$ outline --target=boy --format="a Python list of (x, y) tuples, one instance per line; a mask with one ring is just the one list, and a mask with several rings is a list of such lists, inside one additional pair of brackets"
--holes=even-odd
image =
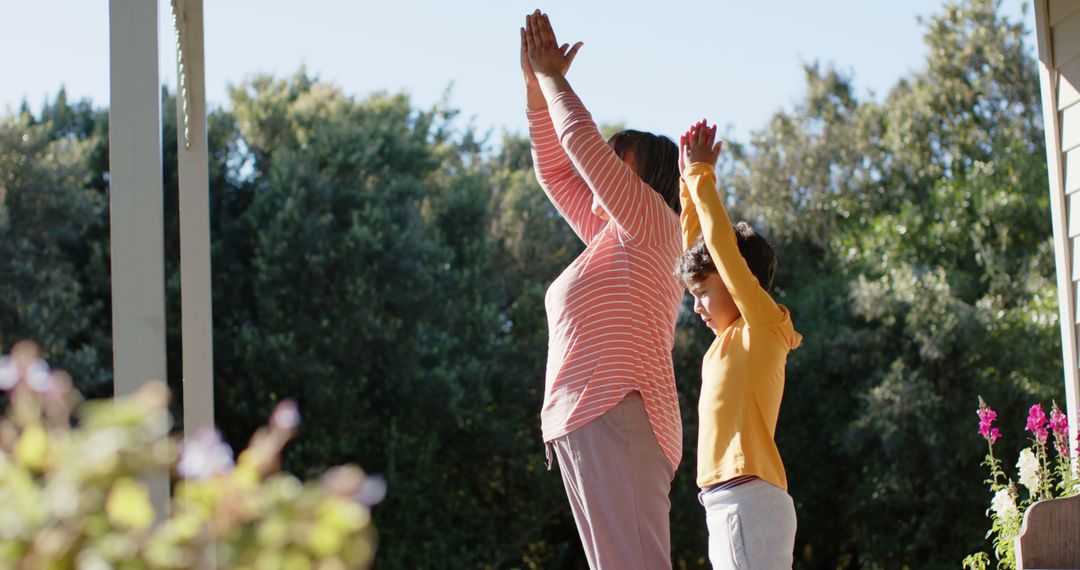
[(786, 474), (773, 437), (784, 386), (787, 354), (802, 342), (786, 308), (775, 303), (768, 293), (776, 267), (774, 252), (765, 239), (743, 221), (733, 227), (717, 190), (714, 171), (722, 143), (715, 143), (716, 128), (702, 121), (692, 126), (680, 140), (681, 201), (684, 254), (677, 272), (695, 299), (694, 310), (717, 336), (703, 359), (699, 417), (698, 463), (697, 485), (702, 489), (699, 498), (706, 511), (709, 534), (709, 555), (714, 569), (763, 569), (792, 568), (796, 523), (794, 504), (787, 492)]

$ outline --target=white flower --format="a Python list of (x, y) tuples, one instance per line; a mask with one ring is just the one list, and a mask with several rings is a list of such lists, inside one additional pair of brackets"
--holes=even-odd
[(25, 380), (31, 389), (40, 393), (48, 392), (55, 388), (57, 383), (50, 370), (47, 363), (42, 359), (36, 359), (24, 368), (16, 358), (5, 356), (0, 358), (0, 390), (8, 391), (14, 388), (20, 381)]
[(1016, 466), (1019, 472), (1019, 481), (1032, 492), (1037, 492), (1040, 480), (1038, 459), (1030, 448), (1025, 448), (1021, 452), (1018, 460)]
[(204, 427), (197, 432), (194, 438), (186, 441), (182, 444), (181, 457), (176, 469), (182, 477), (188, 479), (202, 479), (226, 473), (233, 467), (233, 456), (231, 448), (221, 440), (220, 436), (216, 430)]
[(1011, 518), (1019, 514), (1012, 497), (1007, 489), (1000, 489), (995, 494), (991, 502), (991, 508), (997, 515), (999, 519)]
[(37, 359), (26, 369), (26, 380), (31, 389), (37, 392), (42, 393), (49, 392), (54, 388), (56, 383), (47, 363), (42, 359)]
[(387, 490), (387, 484), (383, 478), (369, 475), (365, 479), (359, 490), (356, 494), (356, 499), (362, 504), (366, 506), (373, 506), (381, 502), (385, 497)]
[(10, 357), (4, 356), (0, 358), (0, 390), (12, 390), (18, 382), (21, 375), (17, 363)]
[(279, 402), (272, 413), (270, 422), (273, 427), (280, 429), (294, 429), (299, 425), (300, 417), (296, 402), (290, 399)]

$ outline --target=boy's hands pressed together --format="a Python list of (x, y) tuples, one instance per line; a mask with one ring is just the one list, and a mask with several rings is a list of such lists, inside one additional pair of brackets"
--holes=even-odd
[(537, 10), (526, 17), (526, 27), (522, 29), (523, 53), (522, 63), (523, 71), (527, 63), (536, 75), (559, 76), (564, 76), (567, 72), (583, 43), (578, 41), (572, 48), (569, 44), (559, 45), (550, 23), (548, 16)]
[(685, 168), (697, 162), (704, 162), (715, 166), (723, 145), (723, 141), (716, 141), (717, 126), (708, 126), (707, 120), (703, 119), (689, 128), (680, 138), (679, 167), (681, 173)]

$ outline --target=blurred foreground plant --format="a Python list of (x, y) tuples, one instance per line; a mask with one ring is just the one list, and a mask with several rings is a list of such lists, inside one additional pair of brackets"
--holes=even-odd
[[(148, 383), (131, 395), (111, 400), (83, 402), (66, 373), (51, 371), (33, 343), (16, 344), (10, 356), (0, 357), (0, 390), (6, 391), (11, 405), (0, 425), (0, 568), (178, 569), (183, 568), (276, 568), (325, 570), (370, 567), (377, 541), (369, 507), (382, 499), (384, 483), (352, 465), (333, 468), (317, 482), (303, 482), (278, 470), (280, 452), (299, 424), (299, 413), (293, 401), (282, 401), (273, 412), (269, 425), (259, 430), (234, 464), (231, 450), (211, 428), (180, 446), (169, 437), (168, 390), (162, 383)], [(142, 476), (174, 466), (179, 477), (168, 517), (157, 517)]]

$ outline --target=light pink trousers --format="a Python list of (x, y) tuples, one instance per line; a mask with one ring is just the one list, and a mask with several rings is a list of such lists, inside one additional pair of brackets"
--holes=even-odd
[(670, 509), (669, 493), (674, 473), (672, 466), (656, 440), (639, 393), (631, 392), (616, 406), (589, 424), (551, 442), (553, 446), (587, 559), (592, 570), (671, 570), (669, 517)]

